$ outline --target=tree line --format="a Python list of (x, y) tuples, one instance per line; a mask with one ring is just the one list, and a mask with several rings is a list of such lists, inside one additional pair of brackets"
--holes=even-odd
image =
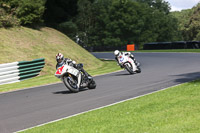
[(153, 42), (164, 42), (185, 40), (184, 41), (199, 39), (200, 33), (199, 25), (200, 17), (200, 6), (199, 4), (195, 7), (189, 10), (180, 12), (170, 12), (170, 7), (169, 3), (163, 0), (33, 0), (0, 0), (0, 27), (27, 26), (31, 27), (46, 26), (56, 28), (84, 47), (105, 46), (114, 46), (118, 47), (123, 46), (129, 43), (136, 43), (141, 49), (144, 43)]
[(177, 12), (177, 11), (172, 13), (173, 17), (174, 15), (176, 19), (177, 18), (178, 21), (179, 31), (181, 34), (182, 39), (181, 37), (181, 39), (185, 41), (200, 41), (200, 3), (199, 3), (191, 9), (183, 10), (181, 12)]

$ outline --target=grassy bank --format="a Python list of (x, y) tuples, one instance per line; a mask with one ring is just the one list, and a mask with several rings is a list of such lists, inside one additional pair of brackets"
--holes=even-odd
[(190, 133), (199, 133), (200, 131), (199, 124), (200, 126), (200, 80), (192, 82), (183, 84), (179, 86), (173, 87), (163, 91), (128, 101), (108, 107), (86, 113), (73, 117), (39, 127), (35, 128), (26, 131), (24, 132), (31, 133), (37, 133), (41, 132), (50, 133), (92, 133), (96, 132), (101, 133)]

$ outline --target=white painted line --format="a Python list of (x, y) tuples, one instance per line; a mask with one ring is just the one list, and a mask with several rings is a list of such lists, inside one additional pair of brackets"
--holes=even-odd
[(125, 102), (131, 100), (139, 98), (145, 96), (155, 93), (166, 90), (167, 89), (177, 86), (182, 85), (180, 84), (184, 84), (185, 83), (181, 83), (170, 87), (165, 88), (152, 92), (142, 95), (131, 98), (117, 102), (104, 106), (96, 108), (86, 111), (72, 115), (62, 118), (52, 121), (45, 123), (32, 127), (25, 129), (15, 132), (16, 133), (17, 133), (28, 130), (38, 127), (44, 126), (44, 125), (60, 121), (66, 119), (76, 116), (86, 113), (97, 110), (112, 106), (117, 104)]

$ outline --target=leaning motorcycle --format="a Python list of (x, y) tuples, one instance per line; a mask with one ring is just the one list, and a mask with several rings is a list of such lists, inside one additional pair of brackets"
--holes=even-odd
[(134, 60), (127, 56), (123, 55), (121, 56), (119, 56), (118, 59), (120, 66), (122, 66), (122, 68), (126, 69), (130, 74), (134, 74), (136, 72), (137, 73), (141, 73), (140, 63), (136, 61), (135, 63)]
[(64, 65), (57, 69), (57, 70), (55, 74), (56, 77), (62, 80), (66, 87), (72, 92), (79, 92), (80, 88), (84, 88), (88, 87), (90, 89), (94, 89), (96, 88), (96, 84), (92, 77), (88, 78), (80, 69), (81, 69), (82, 65), (78, 64), (76, 68), (67, 64)]

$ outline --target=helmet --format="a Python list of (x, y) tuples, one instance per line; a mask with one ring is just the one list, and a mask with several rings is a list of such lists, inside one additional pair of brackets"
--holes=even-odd
[(56, 55), (56, 59), (57, 63), (61, 64), (64, 60), (64, 58), (63, 54), (59, 53)]
[(119, 56), (120, 55), (120, 51), (119, 50), (115, 50), (114, 53), (115, 56)]

